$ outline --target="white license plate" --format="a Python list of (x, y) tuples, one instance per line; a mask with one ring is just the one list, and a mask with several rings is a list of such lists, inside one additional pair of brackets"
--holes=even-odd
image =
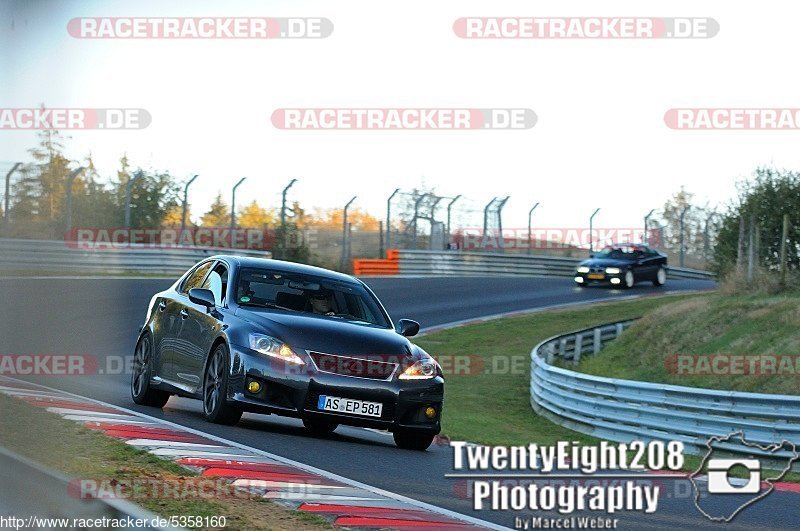
[(320, 410), (351, 414), (376, 417), (380, 417), (382, 412), (382, 404), (378, 403), (324, 395), (320, 395), (318, 401), (318, 409)]

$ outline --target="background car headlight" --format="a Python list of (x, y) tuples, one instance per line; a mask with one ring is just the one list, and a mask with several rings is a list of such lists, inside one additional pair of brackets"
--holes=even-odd
[(265, 335), (251, 333), (249, 336), (250, 348), (261, 353), (293, 364), (304, 365), (304, 361), (285, 343), (273, 337)]
[(621, 272), (620, 268), (612, 267), (610, 267), (605, 269), (605, 273), (610, 274), (618, 274)]
[(399, 377), (399, 379), (407, 380), (418, 379), (429, 379), (437, 376), (439, 371), (436, 362), (432, 359), (426, 359), (417, 361), (403, 372)]
[(580, 273), (588, 273), (590, 270), (591, 269), (587, 266), (580, 266), (577, 268), (577, 272)]

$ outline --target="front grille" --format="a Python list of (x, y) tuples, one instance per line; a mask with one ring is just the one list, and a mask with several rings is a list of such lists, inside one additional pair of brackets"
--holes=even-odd
[(319, 371), (338, 375), (377, 380), (389, 380), (394, 375), (399, 363), (388, 362), (370, 359), (358, 358), (313, 352), (308, 353)]

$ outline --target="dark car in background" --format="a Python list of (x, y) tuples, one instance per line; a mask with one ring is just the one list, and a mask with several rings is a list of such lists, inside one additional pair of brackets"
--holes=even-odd
[(444, 384), (441, 367), (430, 355), (407, 339), (418, 332), (420, 324), (403, 318), (395, 325), (371, 289), (354, 277), (315, 267), (274, 260), (217, 255), (199, 263), (166, 290), (153, 296), (135, 350), (131, 389), (135, 403), (162, 408), (172, 394), (202, 400), (204, 416), (211, 422), (231, 425), (237, 423), (244, 411), (299, 417), (310, 431), (321, 436), (331, 432), (340, 424), (391, 430), (398, 447), (425, 450), (440, 431)]
[(619, 287), (630, 288), (638, 281), (651, 281), (656, 286), (663, 286), (666, 280), (667, 256), (644, 245), (638, 244), (616, 244), (607, 246), (601, 250), (592, 254), (589, 259), (583, 261), (577, 266), (574, 279), (579, 286), (583, 287), (596, 283), (608, 284)]

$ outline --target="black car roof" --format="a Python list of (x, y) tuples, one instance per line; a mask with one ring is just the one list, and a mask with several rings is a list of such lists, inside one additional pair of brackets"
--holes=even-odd
[(243, 267), (266, 268), (282, 272), (305, 274), (324, 277), (328, 279), (353, 282), (354, 280), (358, 282), (353, 276), (314, 266), (292, 262), (272, 259), (232, 255), (216, 255), (208, 258), (211, 259), (220, 259), (237, 264), (238, 267)]

